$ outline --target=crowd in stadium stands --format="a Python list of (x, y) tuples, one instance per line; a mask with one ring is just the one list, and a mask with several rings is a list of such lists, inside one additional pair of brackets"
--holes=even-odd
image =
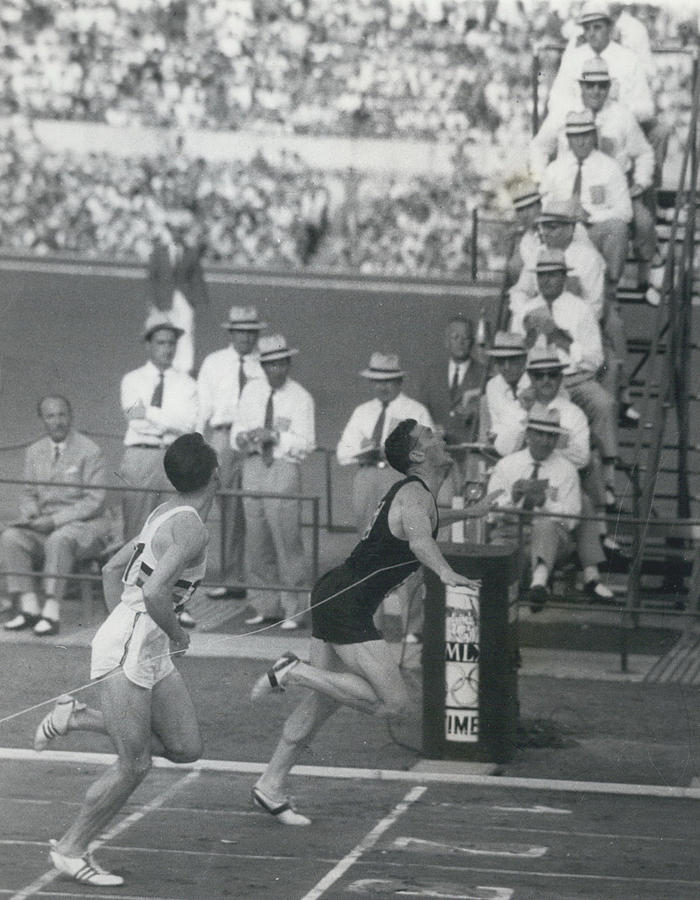
[[(179, 0), (105, 0), (77, 5), (69, 0), (27, 3), (6, 0), (0, 20), (0, 42), (4, 44), (0, 112), (20, 111), (31, 116), (132, 124), (223, 129), (255, 128), (321, 134), (366, 134), (375, 136), (456, 137), (475, 127), (492, 132), (523, 108), (529, 92), (529, 58), (521, 51), (544, 37), (559, 37), (561, 22), (544, 1), (525, 4), (447, 0), (336, 3), (332, 0), (280, 0), (213, 0), (195, 5)], [(647, 16), (655, 40), (666, 38), (671, 26), (667, 16)], [(672, 37), (690, 39), (689, 32), (676, 30)]]
[[(71, 0), (25, 3), (7, 0), (0, 11), (0, 115), (27, 120), (45, 118), (170, 127), (178, 131), (195, 128), (374, 137), (398, 137), (448, 141), (455, 150), (452, 176), (398, 177), (388, 185), (363, 173), (349, 198), (342, 178), (341, 202), (319, 263), (328, 268), (350, 264), (365, 272), (458, 273), (469, 270), (468, 209), (493, 201), (513, 147), (522, 146), (529, 133), (531, 49), (539, 43), (562, 41), (562, 21), (549, 2), (463, 2), (455, 0), (362, 0), (340, 5), (333, 1), (211, 0), (193, 7), (180, 0), (102, 0), (76, 5)], [(97, 255), (145, 256), (147, 236), (167, 206), (193, 208), (209, 226), (207, 259), (235, 265), (290, 266), (307, 263), (300, 215), (312, 174), (299, 157), (272, 164), (259, 156), (250, 163), (214, 163), (178, 156), (176, 166), (169, 165), (170, 155), (125, 161), (104, 154), (70, 155), (6, 130), (1, 139), (3, 166), (15, 176), (2, 185), (0, 244), (36, 252), (66, 250)], [(659, 110), (673, 120), (677, 98), (687, 96), (688, 67), (660, 60), (656, 80)], [(691, 43), (697, 34), (697, 21), (641, 10), (654, 42)], [(500, 252), (490, 235), (481, 233), (480, 262)], [(315, 183), (331, 176), (316, 172)]]

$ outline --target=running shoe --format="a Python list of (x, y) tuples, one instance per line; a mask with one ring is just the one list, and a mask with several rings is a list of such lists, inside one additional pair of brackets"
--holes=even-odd
[(251, 699), (255, 700), (264, 695), (274, 691), (284, 691), (284, 682), (293, 668), (301, 661), (292, 651), (288, 651), (281, 656), (265, 674), (258, 679), (253, 687), (251, 694)]
[(37, 728), (34, 739), (34, 750), (39, 751), (44, 751), (52, 740), (67, 733), (70, 716), (74, 710), (84, 709), (86, 706), (70, 695), (62, 695), (57, 701), (52, 711), (46, 715)]
[(96, 864), (89, 852), (81, 857), (70, 857), (60, 854), (57, 849), (57, 841), (50, 840), (50, 858), (55, 868), (60, 872), (69, 876), (80, 883), (103, 887), (114, 887), (123, 885), (125, 881), (122, 877), (107, 871)]
[(311, 824), (311, 820), (296, 811), (293, 807), (289, 799), (285, 798), (281, 801), (273, 799), (267, 795), (256, 785), (252, 789), (252, 797), (254, 805), (258, 808), (263, 810), (273, 816), (277, 822), (284, 825), (295, 826), (307, 826)]

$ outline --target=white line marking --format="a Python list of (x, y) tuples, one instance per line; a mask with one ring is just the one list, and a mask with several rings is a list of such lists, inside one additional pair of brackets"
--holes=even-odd
[[(380, 893), (374, 888), (380, 888), (385, 896), (396, 895), (410, 897), (438, 898), (438, 900), (511, 900), (513, 893), (512, 889), (496, 887), (477, 886), (473, 888), (441, 887), (415, 887), (393, 879), (376, 879), (370, 878), (357, 880), (350, 885), (348, 889), (349, 893), (358, 893), (366, 896), (370, 893), (375, 894)], [(445, 893), (448, 891), (459, 890), (459, 893)], [(468, 894), (463, 890), (469, 890)]]
[(389, 829), (408, 808), (413, 803), (420, 798), (427, 789), (425, 786), (418, 786), (411, 789), (406, 795), (403, 800), (399, 802), (391, 813), (377, 824), (357, 845), (306, 894), (300, 900), (316, 900), (346, 872), (365, 852), (373, 847), (385, 831)]
[(398, 849), (403, 850), (417, 849), (419, 852), (446, 851), (451, 854), (456, 852), (468, 855), (481, 855), (503, 857), (513, 857), (531, 859), (544, 857), (548, 851), (548, 847), (517, 844), (504, 845), (494, 844), (480, 844), (474, 843), (463, 846), (410, 837), (399, 837), (394, 840), (393, 846)]
[[(151, 801), (140, 808), (124, 819), (118, 822), (99, 839), (90, 845), (91, 850), (97, 849), (123, 832), (142, 819), (150, 812), (161, 806), (183, 787), (199, 777), (199, 771), (191, 771), (169, 787)], [(36, 894), (53, 881), (60, 873), (55, 869), (51, 869), (28, 886), (13, 896), (10, 900), (23, 900)]]
[(506, 812), (542, 814), (565, 815), (569, 815), (573, 813), (570, 809), (554, 808), (540, 805), (536, 805), (532, 807), (520, 807), (494, 806), (490, 807), (494, 810)]
[[(496, 788), (521, 788), (527, 790), (551, 791), (700, 800), (700, 787), (690, 788), (676, 786), (536, 779), (501, 776), (484, 776), (456, 773), (422, 772), (341, 767), (300, 766), (292, 768), (292, 775), (343, 779), (452, 784), (458, 784)], [(0, 748), (0, 760), (13, 760), (43, 762), (62, 762), (74, 765), (79, 764), (108, 765), (115, 761), (115, 756), (110, 754), (62, 751), (44, 751), (40, 753), (22, 748)], [(191, 769), (202, 772), (222, 772), (230, 774), (262, 774), (268, 764), (205, 759), (189, 765), (175, 764), (157, 757), (153, 762), (155, 768)]]

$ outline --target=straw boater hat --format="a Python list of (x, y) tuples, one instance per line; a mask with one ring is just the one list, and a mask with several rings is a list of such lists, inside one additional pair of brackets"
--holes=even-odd
[(361, 371), (360, 375), (365, 378), (376, 381), (393, 380), (404, 377), (406, 373), (401, 368), (398, 355), (391, 353), (386, 354), (379, 352), (374, 352), (371, 356), (368, 368)]
[(542, 273), (562, 271), (564, 272), (571, 271), (567, 265), (564, 251), (559, 249), (542, 248), (539, 252), (535, 268), (535, 273)]
[(508, 358), (526, 355), (527, 351), (524, 342), (524, 336), (519, 333), (514, 333), (502, 331), (498, 331), (494, 338), (494, 342), (491, 348), (485, 352), (487, 355), (495, 358)]
[(291, 357), (299, 352), (297, 348), (289, 348), (285, 338), (280, 334), (274, 334), (261, 337), (258, 343), (259, 361), (263, 363)]
[(169, 330), (173, 332), (177, 338), (181, 337), (184, 333), (183, 329), (175, 325), (166, 314), (160, 311), (156, 310), (149, 315), (145, 323), (142, 338), (145, 341), (150, 341), (154, 333), (159, 330)]
[(572, 200), (550, 200), (543, 208), (541, 212), (536, 219), (536, 224), (548, 223), (575, 224), (577, 220), (576, 211), (576, 203)]
[(598, 130), (597, 128), (593, 114), (590, 110), (586, 109), (581, 111), (572, 111), (567, 113), (565, 123), (565, 132), (567, 135), (576, 134), (583, 134)]
[(257, 311), (254, 306), (237, 306), (235, 305), (230, 308), (227, 321), (222, 323), (221, 327), (230, 330), (259, 331), (267, 327), (267, 323), (259, 321)]
[(511, 199), (515, 209), (522, 209), (541, 201), (541, 195), (536, 185), (531, 182), (520, 182), (516, 187), (511, 190)]
[(577, 24), (582, 26), (591, 22), (602, 20), (612, 21), (612, 17), (608, 5), (600, 0), (589, 0), (583, 6), (577, 20)]
[(566, 368), (566, 364), (561, 361), (557, 353), (556, 348), (552, 346), (540, 347), (535, 346), (528, 352), (526, 367), (527, 371), (532, 371), (558, 369), (562, 370)]
[(567, 430), (560, 425), (560, 415), (558, 410), (554, 409), (547, 409), (543, 404), (535, 403), (531, 408), (527, 420), (527, 428), (538, 431), (555, 434), (564, 434)]
[(584, 63), (581, 74), (578, 80), (583, 83), (609, 83), (611, 80), (609, 69), (606, 62), (600, 57), (595, 56)]

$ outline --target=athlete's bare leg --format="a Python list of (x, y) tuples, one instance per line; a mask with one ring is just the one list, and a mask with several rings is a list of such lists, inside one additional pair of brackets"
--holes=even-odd
[[(330, 645), (312, 637), (310, 649), (310, 664), (300, 662), (293, 667), (284, 682), (309, 688), (313, 693), (303, 699), (285, 722), (281, 738), (266, 769), (256, 785), (272, 798), (279, 798), (284, 794), (287, 776), (306, 744), (340, 705), (346, 705), (368, 714), (384, 718), (399, 719), (408, 713), (410, 701), (400, 670), (387, 645), (383, 640), (347, 645)], [(342, 665), (348, 671), (339, 671)]]
[[(325, 667), (301, 662), (294, 666), (285, 679), (285, 683), (303, 686), (326, 696), (341, 704), (352, 707), (370, 715), (385, 718), (400, 718), (408, 712), (409, 696), (399, 668), (387, 644), (381, 639), (361, 643), (332, 645), (333, 651), (342, 662), (347, 671), (329, 671)], [(321, 642), (312, 637), (311, 646)]]
[[(338, 701), (318, 693), (313, 692), (306, 695), (290, 715), (285, 722), (280, 739), (263, 774), (256, 785), (271, 798), (281, 799), (286, 792), (286, 778), (303, 750), (325, 722), (341, 705)], [(329, 671), (338, 669), (341, 663), (332, 646), (312, 638), (310, 649), (310, 657), (311, 665)]]
[(120, 670), (101, 683), (103, 717), (105, 728), (114, 745), (119, 759), (88, 789), (83, 806), (75, 822), (58, 842), (57, 849), (60, 854), (70, 857), (80, 857), (86, 853), (90, 843), (106, 826), (119, 811), (151, 768), (152, 729), (164, 746), (162, 753), (175, 761), (183, 762), (195, 760), (201, 751), (201, 738), (189, 695), (178, 672), (172, 672), (151, 690), (132, 684)]

